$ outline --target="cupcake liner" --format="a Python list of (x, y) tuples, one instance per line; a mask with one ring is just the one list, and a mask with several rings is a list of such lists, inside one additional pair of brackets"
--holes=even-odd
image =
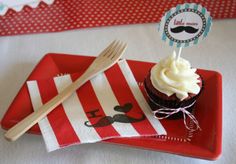
[[(186, 100), (181, 101), (177, 99), (175, 100), (165, 100), (162, 98), (154, 94), (147, 86), (147, 78), (151, 77), (150, 76), (150, 74), (144, 81), (144, 86), (146, 93), (149, 98), (148, 97), (148, 102), (153, 112), (154, 112), (159, 109), (164, 107), (167, 108), (175, 109), (180, 108), (186, 108), (184, 109), (191, 113), (192, 113), (193, 110), (195, 106), (195, 102), (201, 93), (203, 89), (204, 84), (203, 80), (201, 76), (200, 77), (202, 81), (202, 86), (200, 92), (196, 95), (192, 96), (194, 97), (189, 98)], [(166, 118), (171, 119), (178, 119), (183, 118), (183, 114), (182, 112), (178, 112), (173, 114)], [(162, 117), (164, 117), (168, 114), (155, 113), (155, 116), (159, 118)], [(188, 107), (189, 106), (191, 107)]]

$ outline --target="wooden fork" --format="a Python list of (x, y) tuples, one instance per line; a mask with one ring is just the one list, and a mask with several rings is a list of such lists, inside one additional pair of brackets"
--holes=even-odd
[(5, 133), (5, 138), (10, 141), (15, 141), (34, 125), (38, 122), (48, 114), (56, 107), (60, 104), (70, 96), (80, 87), (86, 82), (98, 74), (106, 70), (116, 63), (122, 55), (126, 48), (126, 45), (119, 41), (113, 41), (106, 49), (102, 51), (99, 55), (82, 75), (75, 81), (70, 85), (67, 87), (59, 94), (46, 103), (37, 110), (32, 113), (25, 118), (10, 129)]

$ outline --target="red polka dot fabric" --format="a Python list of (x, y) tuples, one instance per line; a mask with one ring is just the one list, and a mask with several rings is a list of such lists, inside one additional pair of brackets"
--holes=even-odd
[[(187, 2), (183, 0), (163, 1), (165, 0), (56, 0), (53, 4), (49, 6), (42, 1), (36, 9), (26, 6), (22, 11), (16, 12), (10, 9), (4, 16), (0, 16), (0, 36), (4, 36), (24, 34), (51, 32), (55, 32), (76, 29), (94, 27), (118, 25), (131, 24), (150, 23), (159, 22), (162, 15), (172, 7)], [(210, 10), (211, 16), (215, 19), (236, 18), (236, 0), (220, 0), (216, 1), (208, 0), (195, 0), (190, 2), (198, 3)]]

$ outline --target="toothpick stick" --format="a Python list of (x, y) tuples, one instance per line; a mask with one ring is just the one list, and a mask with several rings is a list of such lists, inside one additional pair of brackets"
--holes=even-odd
[(176, 60), (178, 61), (180, 57), (182, 51), (182, 47), (180, 47), (178, 53)]

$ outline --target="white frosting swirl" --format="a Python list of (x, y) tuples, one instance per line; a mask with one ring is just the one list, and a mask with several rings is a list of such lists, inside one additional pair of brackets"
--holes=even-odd
[(188, 97), (188, 93), (198, 94), (200, 91), (200, 86), (196, 83), (199, 83), (199, 75), (196, 74), (196, 69), (192, 68), (191, 67), (190, 63), (186, 60), (182, 58), (176, 59), (176, 55), (175, 50), (172, 55), (162, 60), (151, 69), (151, 81), (153, 86), (159, 91), (169, 96), (176, 94), (176, 95), (181, 101)]

